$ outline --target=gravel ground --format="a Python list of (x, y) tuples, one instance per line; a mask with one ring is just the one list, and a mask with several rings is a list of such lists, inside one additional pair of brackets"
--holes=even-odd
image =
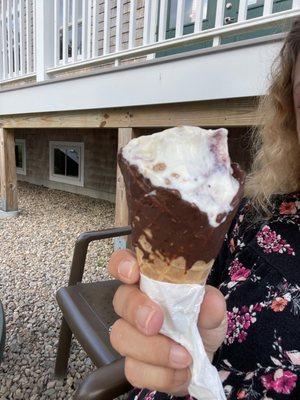
[[(0, 260), (1, 264), (0, 287), (0, 296), (6, 313), (7, 331), (7, 340), (4, 359), (0, 367), (0, 399), (31, 399), (71, 399), (78, 384), (93, 369), (93, 365), (74, 340), (72, 349), (68, 376), (64, 381), (54, 380), (53, 371), (61, 315), (55, 300), (55, 294), (58, 288), (67, 284), (73, 248), (75, 239), (81, 232), (109, 227), (113, 225), (114, 215), (114, 206), (108, 202), (19, 182), (19, 206), (22, 214), (17, 218), (6, 220), (0, 220)], [(84, 281), (93, 281), (109, 277), (105, 269), (108, 258), (112, 251), (112, 241), (108, 240), (100, 244), (95, 242), (90, 245), (86, 266)]]

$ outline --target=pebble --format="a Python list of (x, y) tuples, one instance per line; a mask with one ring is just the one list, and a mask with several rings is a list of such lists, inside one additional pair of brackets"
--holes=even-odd
[[(6, 313), (7, 335), (4, 358), (0, 366), (0, 400), (27, 400), (72, 399), (78, 386), (95, 368), (77, 342), (73, 340), (70, 361), (73, 365), (69, 369), (66, 380), (56, 380), (53, 373), (61, 318), (61, 314), (55, 299), (55, 293), (60, 287), (65, 286), (68, 280), (75, 241), (79, 234), (85, 231), (105, 229), (114, 225), (114, 205), (108, 202), (55, 190), (18, 181), (19, 207), (22, 211), (19, 217), (0, 221), (1, 265), (1, 299)], [(109, 257), (113, 250), (113, 244), (111, 240), (90, 243), (83, 280), (89, 282), (109, 278), (106, 267)]]

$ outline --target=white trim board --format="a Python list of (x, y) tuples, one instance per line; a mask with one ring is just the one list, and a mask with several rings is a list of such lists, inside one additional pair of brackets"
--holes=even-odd
[(171, 59), (160, 63), (146, 64), (137, 68), (126, 69), (62, 81), (58, 81), (46, 84), (33, 86), (16, 90), (0, 92), (0, 115), (13, 115), (31, 113), (95, 109), (104, 109), (118, 107), (140, 106), (221, 99), (258, 96), (265, 94), (273, 61), (281, 48), (282, 42), (263, 42), (255, 45), (242, 47), (235, 47), (222, 51), (211, 52), (186, 58)]
[[(49, 180), (52, 181), (83, 187), (84, 185), (84, 142), (76, 142), (54, 141), (49, 141)], [(54, 174), (54, 156), (53, 158), (54, 149), (61, 147), (66, 148), (71, 147), (75, 147), (79, 148), (80, 152), (79, 169), (79, 178), (73, 178), (69, 176), (65, 176), (56, 174)]]

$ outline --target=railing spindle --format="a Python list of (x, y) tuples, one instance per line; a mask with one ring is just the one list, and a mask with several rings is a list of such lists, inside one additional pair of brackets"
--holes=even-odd
[(110, 2), (109, 0), (105, 0), (104, 5), (104, 23), (103, 42), (103, 55), (105, 55), (109, 54), (110, 50)]
[(248, 0), (240, 0), (238, 15), (238, 22), (242, 22), (242, 21), (246, 20), (247, 16), (248, 4)]
[(7, 6), (6, 2), (2, 0), (2, 5), (1, 9), (2, 17), (2, 40), (1, 42), (3, 54), (2, 52), (2, 74), (3, 80), (7, 78), (8, 72), (8, 68), (7, 49), (7, 44), (6, 40), (7, 36), (7, 26), (6, 22)]
[(93, 22), (92, 41), (92, 55), (94, 58), (98, 56), (99, 46), (98, 39), (99, 11), (100, 13), (99, 6), (99, 0), (93, 0)]
[(157, 22), (158, 14), (158, 0), (152, 0), (151, 2), (150, 29), (150, 33), (149, 44), (151, 44), (155, 43), (156, 39)]
[(143, 38), (143, 45), (147, 45), (149, 42), (150, 30), (150, 26), (151, 20), (150, 22), (151, 12), (151, 0), (145, 0), (144, 9), (144, 19)]
[(273, 0), (266, 0), (264, 1), (263, 16), (266, 16), (272, 14), (273, 10)]
[(122, 33), (123, 13), (123, 4), (122, 0), (117, 0), (116, 20), (116, 29), (115, 48), (115, 52), (119, 52), (122, 48)]
[(196, 6), (196, 14), (194, 27), (194, 31), (195, 33), (200, 32), (202, 31), (203, 17), (203, 11), (204, 5), (203, 0), (198, 0)]
[[(130, 3), (130, 8), (129, 27), (129, 37), (128, 48), (131, 49), (135, 47), (136, 29), (136, 4), (137, 6), (136, 0), (131, 0)], [(160, 0), (162, 1), (164, 0)]]
[(20, 29), (20, 74), (23, 75), (25, 74), (25, 26), (24, 19), (25, 15), (24, 0), (20, 0), (20, 6), (19, 10), (20, 14), (19, 13)]
[(94, 0), (87, 0), (88, 4), (87, 9), (87, 53), (86, 57), (88, 60), (91, 56), (91, 52), (92, 46), (91, 48), (92, 32), (92, 1)]
[(178, 37), (184, 36), (183, 35), (184, 19), (185, 1), (186, 0), (178, 0), (177, 5), (176, 27), (176, 32), (175, 36)]
[(87, 34), (87, 22), (88, 12), (87, 8), (88, 4), (87, 1), (89, 0), (82, 0), (82, 60), (85, 60), (87, 57), (87, 41), (88, 43)]
[(8, 65), (9, 77), (13, 77), (13, 50), (12, 31), (12, 0), (7, 0), (8, 7), (7, 8), (7, 16), (8, 20), (7, 24), (8, 34)]
[[(224, 17), (225, 9), (225, 0), (218, 0), (217, 3), (216, 13), (215, 24), (215, 28), (219, 28), (223, 26)], [(213, 46), (216, 46), (220, 45), (221, 39), (220, 35), (213, 38)]]
[(27, 74), (31, 72), (32, 72), (33, 68), (32, 49), (32, 28), (31, 21), (32, 5), (31, 0), (26, 0), (26, 68)]
[(167, 18), (168, 4), (168, 0), (161, 0), (160, 4), (160, 8), (159, 27), (158, 40), (160, 41), (164, 41), (166, 38)]
[(77, 57), (78, 37), (78, 4), (77, 0), (72, 0), (72, 58), (73, 62), (76, 62), (77, 61)]
[(13, 0), (13, 48), (14, 68), (14, 75), (17, 76), (19, 75), (19, 28), (18, 7), (18, 0)]
[(59, 6), (59, 2), (62, 0), (54, 0), (54, 33), (53, 31), (54, 37), (54, 65), (57, 66), (59, 65), (60, 55), (60, 34), (59, 17), (59, 13), (60, 11)]
[(62, 54), (63, 64), (66, 64), (68, 61), (68, 0), (63, 0), (63, 43), (63, 47)]

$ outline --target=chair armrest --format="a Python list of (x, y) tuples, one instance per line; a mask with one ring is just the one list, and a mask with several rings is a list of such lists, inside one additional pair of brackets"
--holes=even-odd
[(114, 228), (99, 231), (95, 231), (85, 232), (79, 235), (76, 241), (73, 256), (68, 286), (74, 285), (82, 281), (83, 272), (89, 243), (93, 241), (110, 238), (127, 235), (131, 234), (131, 226), (126, 226), (128, 227)]
[(132, 387), (128, 382), (124, 374), (124, 359), (120, 359), (108, 365), (102, 367), (91, 374), (85, 379), (76, 392), (74, 398), (76, 400), (102, 400), (113, 399), (119, 396), (128, 392)]

